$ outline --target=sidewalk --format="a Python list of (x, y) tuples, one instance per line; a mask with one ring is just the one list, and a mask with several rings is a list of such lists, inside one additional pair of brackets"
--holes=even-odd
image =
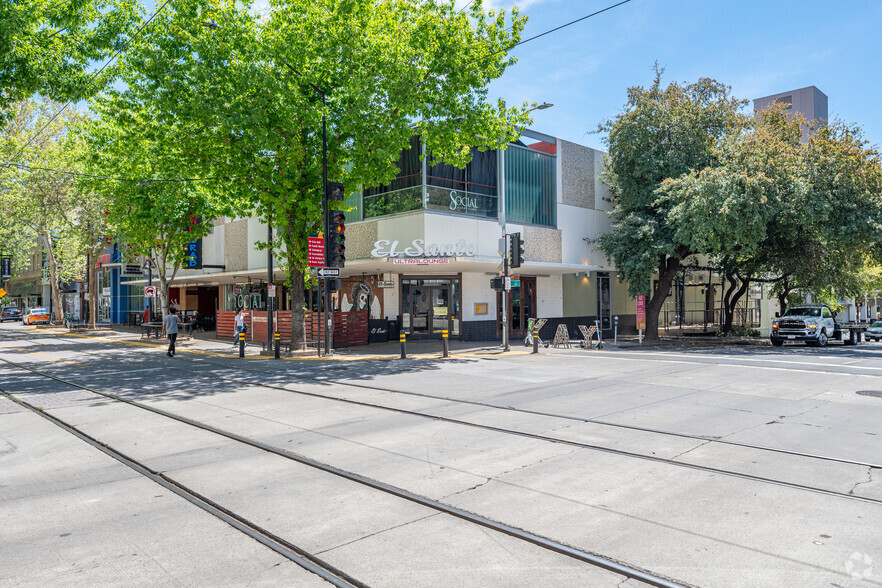
[[(315, 347), (304, 351), (295, 351), (289, 355), (282, 351), (282, 358), (294, 360), (345, 360), (400, 359), (400, 344), (397, 340), (333, 350), (331, 356), (319, 358)], [(51, 330), (60, 334), (81, 338), (94, 338), (122, 342), (133, 345), (166, 350), (168, 343), (167, 338), (142, 338), (140, 329), (117, 325), (111, 328), (92, 332), (86, 331), (68, 332), (64, 330)], [(218, 339), (214, 331), (194, 333), (192, 338), (179, 339), (176, 343), (177, 350), (226, 357), (238, 357), (238, 346), (234, 347), (230, 339)], [(449, 340), (449, 355), (459, 357), (493, 355), (502, 353), (501, 343), (495, 342), (466, 342), (455, 340)], [(438, 358), (442, 356), (442, 340), (407, 340), (406, 345), (408, 359), (427, 358)], [(263, 341), (251, 341), (246, 339), (245, 356), (250, 359), (266, 358), (272, 356), (260, 355), (264, 348)], [(528, 353), (530, 348), (513, 346), (510, 353)]]

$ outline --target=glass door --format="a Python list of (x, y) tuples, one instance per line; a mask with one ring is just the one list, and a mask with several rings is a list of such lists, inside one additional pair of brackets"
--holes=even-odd
[[(536, 277), (521, 277), (512, 281), (512, 287), (508, 294), (508, 309), (509, 331), (512, 339), (525, 336), (529, 318), (539, 318), (537, 314), (536, 295)], [(501, 310), (498, 317), (498, 331), (501, 337)], [(501, 308), (501, 292), (498, 296), (497, 308)]]
[(432, 295), (432, 287), (413, 286), (409, 288), (410, 295), (411, 309), (410, 323), (411, 321), (411, 333), (414, 335), (426, 335), (430, 334), (431, 323)]
[(450, 290), (449, 286), (436, 286), (432, 288), (432, 303), (431, 334), (440, 336), (442, 330), (450, 330), (451, 303), (450, 296)]

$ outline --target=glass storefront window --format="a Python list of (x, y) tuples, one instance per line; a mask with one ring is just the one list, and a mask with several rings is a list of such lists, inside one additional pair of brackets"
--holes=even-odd
[(369, 196), (365, 195), (363, 199), (364, 218), (370, 218), (415, 210), (422, 208), (422, 188), (420, 185), (390, 192)]
[(233, 285), (223, 285), (224, 299), (224, 310), (236, 310), (240, 309), (249, 310), (266, 310), (267, 294), (267, 288), (265, 284), (233, 284)]
[(402, 329), (413, 335), (420, 335), (440, 337), (442, 330), (447, 329), (450, 337), (459, 337), (461, 319), (460, 308), (460, 280), (455, 278), (449, 279), (405, 279), (401, 280), (402, 312)]
[(473, 216), (496, 219), (498, 212), (498, 204), (496, 196), (485, 195), (471, 192), (453, 190), (432, 186), (427, 186), (427, 208)]

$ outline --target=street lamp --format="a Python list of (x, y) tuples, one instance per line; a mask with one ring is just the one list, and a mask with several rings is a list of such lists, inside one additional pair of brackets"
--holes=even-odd
[[(502, 197), (499, 200), (501, 204), (500, 208), (499, 223), (502, 230), (501, 249), (503, 265), (503, 288), (501, 294), (501, 302), (503, 349), (504, 352), (510, 350), (508, 318), (508, 293), (505, 288), (505, 284), (509, 275), (508, 257), (507, 253), (508, 249), (508, 239), (506, 232), (505, 189), (505, 150), (499, 150), (499, 169), (498, 174), (500, 186), (500, 193)], [(545, 110), (554, 106), (551, 103), (545, 102), (526, 111), (531, 112), (537, 110)], [(501, 104), (505, 107), (505, 101)]]

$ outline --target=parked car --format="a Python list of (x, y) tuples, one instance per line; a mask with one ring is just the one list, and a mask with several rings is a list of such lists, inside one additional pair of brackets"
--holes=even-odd
[(874, 321), (868, 328), (866, 332), (866, 339), (869, 340), (879, 341), (882, 340), (882, 321)]
[(15, 320), (22, 321), (22, 313), (19, 308), (10, 306), (11, 307), (4, 307), (0, 313), (0, 322), (4, 322), (8, 320)]
[(23, 320), (24, 325), (25, 324), (31, 325), (39, 323), (49, 324), (50, 320), (50, 314), (47, 308), (38, 307), (30, 310)]

